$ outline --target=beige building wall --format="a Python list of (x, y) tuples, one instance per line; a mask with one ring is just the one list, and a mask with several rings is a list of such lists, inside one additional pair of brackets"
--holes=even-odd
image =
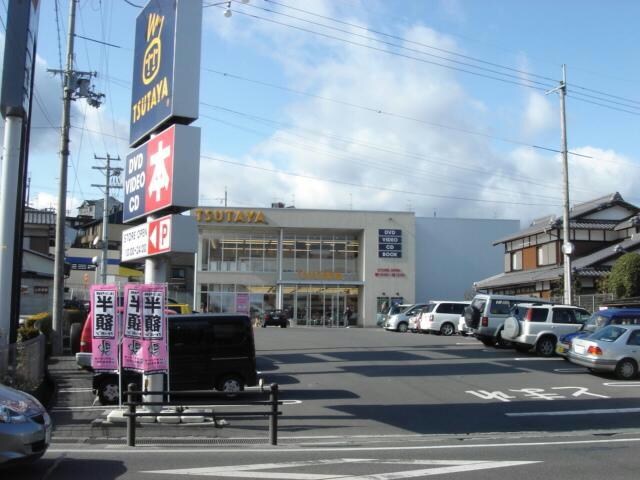
[[(358, 326), (371, 327), (376, 325), (377, 297), (403, 297), (404, 302), (415, 302), (415, 215), (411, 212), (394, 212), (311, 210), (287, 208), (263, 209), (200, 207), (190, 212), (196, 217), (201, 237), (208, 232), (241, 231), (266, 231), (279, 234), (337, 235), (343, 233), (357, 236), (360, 243), (358, 259), (358, 277), (356, 281), (338, 280), (323, 280), (323, 272), (316, 272), (318, 277), (313, 279), (314, 284), (348, 284), (357, 285), (359, 290), (358, 309)], [(285, 279), (278, 274), (265, 274), (233, 272), (203, 272), (197, 265), (196, 284), (219, 283), (275, 282), (280, 285), (298, 281), (302, 283), (310, 281), (307, 275)], [(385, 258), (379, 256), (379, 230), (401, 230), (402, 258)]]

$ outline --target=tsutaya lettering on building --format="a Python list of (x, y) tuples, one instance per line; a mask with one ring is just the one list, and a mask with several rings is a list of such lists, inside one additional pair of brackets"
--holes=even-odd
[[(189, 216), (175, 215), (167, 215), (167, 216), (159, 218), (123, 231), (122, 236), (122, 261), (126, 262), (164, 253), (190, 253), (195, 251), (197, 247), (197, 226), (194, 218)], [(179, 235), (173, 233), (179, 231)]]
[(344, 279), (344, 275), (342, 272), (320, 271), (316, 272), (296, 271), (297, 277), (303, 280), (315, 280), (336, 281), (340, 281)]
[(191, 0), (159, 1), (161, 0), (148, 1), (136, 19), (135, 45), (130, 122), (130, 147), (136, 147), (161, 125), (166, 125), (175, 119), (185, 125), (198, 118), (202, 11), (202, 2)]
[(200, 128), (174, 124), (127, 155), (125, 163), (125, 173), (123, 222), (128, 223), (160, 210), (169, 209), (180, 211), (191, 208), (198, 204), (198, 181), (200, 157)]
[(378, 248), (379, 258), (402, 258), (402, 230), (398, 229), (379, 229), (378, 242)]
[(195, 209), (195, 217), (197, 222), (214, 223), (237, 223), (260, 224), (268, 224), (262, 211), (248, 210), (216, 209)]

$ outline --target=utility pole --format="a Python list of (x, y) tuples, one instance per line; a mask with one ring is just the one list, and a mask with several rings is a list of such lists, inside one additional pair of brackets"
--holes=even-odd
[(559, 92), (560, 98), (561, 143), (562, 160), (563, 170), (563, 242), (562, 246), (563, 258), (564, 280), (564, 304), (572, 304), (572, 278), (571, 257), (574, 247), (570, 240), (570, 211), (569, 188), (568, 159), (565, 101), (566, 93), (566, 65), (562, 65), (562, 80), (559, 87), (545, 93)]
[(79, 72), (73, 70), (76, 5), (78, 0), (69, 0), (69, 27), (67, 41), (67, 48), (66, 65), (64, 70), (48, 70), (53, 73), (63, 75), (63, 104), (60, 149), (59, 186), (56, 221), (53, 310), (52, 333), (52, 353), (59, 356), (62, 352), (62, 334), (64, 291), (64, 274), (67, 178), (69, 150), (70, 109), (71, 101), (77, 98), (87, 98), (89, 105), (96, 107), (100, 105), (103, 94), (96, 94), (89, 88), (90, 78), (96, 75), (95, 72)]
[(107, 153), (106, 157), (99, 157), (94, 154), (94, 160), (106, 160), (106, 166), (95, 166), (91, 168), (105, 172), (105, 181), (104, 185), (92, 184), (93, 187), (104, 188), (105, 196), (103, 210), (102, 239), (102, 259), (100, 263), (100, 267), (101, 283), (106, 285), (107, 281), (108, 257), (108, 233), (109, 205), (110, 189), (122, 189), (121, 185), (111, 185), (111, 178), (119, 179), (122, 169), (118, 167), (114, 168), (111, 167), (111, 161), (121, 161), (120, 157), (112, 157)]

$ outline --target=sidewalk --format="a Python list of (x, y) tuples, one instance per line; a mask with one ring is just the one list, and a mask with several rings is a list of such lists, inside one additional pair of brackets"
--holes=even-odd
[[(126, 424), (107, 422), (107, 414), (118, 406), (101, 406), (91, 391), (92, 373), (79, 369), (71, 356), (51, 357), (48, 365), (49, 373), (56, 386), (55, 397), (52, 403), (51, 414), (54, 426), (53, 431), (53, 441), (57, 443), (81, 443), (94, 444), (98, 443), (119, 444), (126, 444)], [(193, 443), (216, 444), (224, 443), (239, 444), (268, 444), (268, 421), (266, 417), (243, 419), (238, 418), (224, 419), (224, 413), (217, 413), (217, 421), (224, 420), (228, 423), (223, 427), (217, 427), (211, 422), (200, 424), (138, 424), (136, 428), (137, 443), (143, 444), (156, 443)]]

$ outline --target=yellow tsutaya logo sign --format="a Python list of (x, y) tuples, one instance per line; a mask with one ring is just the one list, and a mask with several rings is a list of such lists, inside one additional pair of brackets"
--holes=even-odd
[(150, 84), (156, 76), (160, 68), (161, 63), (162, 51), (161, 35), (165, 17), (152, 12), (148, 17), (146, 37), (147, 45), (143, 58), (142, 80), (145, 85)]
[(144, 85), (149, 86), (149, 89), (132, 105), (132, 122), (135, 123), (141, 119), (158, 104), (164, 100), (169, 104), (169, 86), (167, 77), (165, 76), (156, 81), (156, 78), (161, 69), (162, 61), (162, 45), (161, 36), (163, 29), (165, 20), (165, 16), (154, 13), (150, 13), (147, 19), (147, 25), (145, 39), (147, 44), (145, 50), (142, 60), (141, 80)]
[(235, 210), (223, 210), (219, 209), (215, 210), (210, 210), (196, 209), (195, 212), (196, 220), (199, 222), (205, 222), (209, 223), (213, 222), (220, 223), (241, 223), (266, 224), (264, 213), (260, 211), (248, 210), (249, 211)]

